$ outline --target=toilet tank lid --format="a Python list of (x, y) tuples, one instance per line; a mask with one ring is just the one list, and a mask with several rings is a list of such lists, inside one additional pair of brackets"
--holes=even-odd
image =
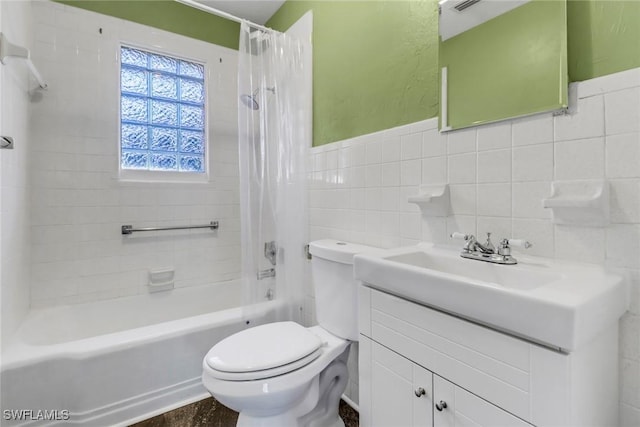
[(354, 255), (364, 253), (371, 253), (381, 250), (379, 248), (336, 240), (334, 239), (324, 239), (311, 242), (309, 245), (309, 251), (312, 256), (335, 262), (346, 264), (353, 264), (353, 259)]

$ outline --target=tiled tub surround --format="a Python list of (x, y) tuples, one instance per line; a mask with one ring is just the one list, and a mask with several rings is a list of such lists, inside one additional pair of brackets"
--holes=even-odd
[[(198, 285), (239, 278), (240, 267), (239, 209), (237, 144), (236, 51), (130, 22), (47, 1), (32, 1), (31, 7), (34, 23), (33, 59), (49, 83), (49, 89), (31, 101), (30, 122), (32, 126), (31, 157), (31, 307), (87, 302), (147, 292), (148, 270), (174, 268), (176, 287)], [(210, 181), (206, 183), (125, 182), (119, 179), (119, 69), (118, 56), (120, 42), (208, 63), (207, 85)], [(215, 233), (208, 230), (142, 233), (124, 237), (120, 234), (120, 225), (153, 226), (204, 224), (219, 219), (221, 228)]]
[[(31, 144), (28, 113), (29, 105), (28, 90), (35, 86), (30, 77), (28, 70), (21, 61), (8, 59), (6, 65), (0, 65), (0, 135), (14, 137), (15, 148), (11, 150), (0, 150), (0, 183), (2, 196), (0, 200), (1, 267), (0, 288), (1, 337), (4, 344), (6, 338), (20, 323), (27, 314), (29, 307), (29, 256), (30, 224), (28, 214), (30, 207), (30, 199), (28, 195), (29, 178), (28, 167), (30, 156), (28, 148)], [(0, 30), (11, 42), (21, 46), (30, 46), (32, 29), (29, 5), (22, 2), (10, 2), (2, 1), (0, 5)]]
[[(437, 131), (437, 120), (433, 119), (314, 148), (310, 160), (310, 239), (334, 238), (383, 247), (392, 247), (428, 241), (462, 246), (459, 242), (451, 242), (447, 235), (455, 231), (475, 234), (483, 238), (487, 231), (493, 232), (495, 239), (506, 236), (528, 239), (535, 245), (527, 252), (533, 255), (601, 264), (616, 270), (628, 277), (631, 285), (631, 308), (621, 322), (620, 358), (621, 416), (624, 425), (640, 425), (640, 81), (640, 68), (576, 84), (576, 111), (566, 116), (539, 115), (442, 134)], [(601, 228), (553, 225), (549, 211), (542, 208), (542, 199), (551, 195), (551, 181), (605, 179), (610, 183), (611, 225)], [(408, 196), (417, 194), (419, 184), (449, 183), (452, 209), (448, 217), (423, 217), (417, 206), (406, 201)], [(352, 400), (357, 400), (357, 376), (354, 362), (350, 363), (351, 380), (347, 393)], [(309, 288), (306, 306), (312, 309), (313, 297)], [(308, 323), (313, 321), (313, 310), (308, 310)]]

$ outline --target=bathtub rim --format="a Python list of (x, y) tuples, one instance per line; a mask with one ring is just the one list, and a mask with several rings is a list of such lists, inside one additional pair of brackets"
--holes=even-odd
[[(241, 321), (252, 322), (247, 316), (247, 310), (242, 307), (234, 307), (214, 312), (176, 319), (126, 330), (113, 332), (61, 343), (36, 345), (25, 342), (22, 326), (10, 337), (0, 356), (0, 372), (54, 359), (64, 358), (80, 360), (115, 351), (132, 348), (137, 346), (156, 342), (189, 333), (203, 331), (215, 325), (225, 325)], [(276, 311), (280, 304), (279, 300), (273, 300), (258, 303), (253, 305), (250, 311), (253, 317), (259, 318)]]

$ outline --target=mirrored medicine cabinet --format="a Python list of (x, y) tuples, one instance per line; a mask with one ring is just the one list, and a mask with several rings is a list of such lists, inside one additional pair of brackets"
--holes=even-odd
[(547, 111), (560, 111), (567, 107), (568, 87), (567, 56), (567, 0), (440, 0), (440, 55), (441, 79), (440, 102), (441, 106), (440, 127), (442, 131), (459, 129)]

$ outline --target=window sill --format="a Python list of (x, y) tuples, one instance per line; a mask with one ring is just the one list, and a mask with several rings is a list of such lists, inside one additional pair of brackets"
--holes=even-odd
[(121, 168), (118, 178), (119, 182), (146, 183), (167, 183), (190, 184), (207, 184), (211, 182), (210, 177), (208, 172), (203, 173), (183, 172), (152, 171), (140, 170), (122, 170)]

